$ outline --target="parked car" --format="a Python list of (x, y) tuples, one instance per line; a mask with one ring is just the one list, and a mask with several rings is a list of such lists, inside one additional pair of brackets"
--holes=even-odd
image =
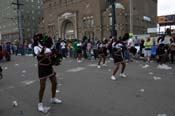
[(10, 61), (11, 60), (11, 56), (10, 52), (6, 51), (8, 50), (3, 49), (1, 45), (0, 46), (0, 59), (1, 61), (4, 57), (6, 60), (6, 61)]

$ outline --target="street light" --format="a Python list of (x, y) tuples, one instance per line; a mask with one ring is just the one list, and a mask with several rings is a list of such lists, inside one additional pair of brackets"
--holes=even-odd
[(23, 40), (22, 29), (22, 22), (21, 15), (20, 6), (25, 5), (21, 3), (20, 4), (19, 0), (16, 0), (16, 2), (12, 2), (12, 5), (15, 5), (17, 8), (17, 12), (18, 24), (19, 38), (19, 39), (21, 43), (22, 44), (23, 44)]

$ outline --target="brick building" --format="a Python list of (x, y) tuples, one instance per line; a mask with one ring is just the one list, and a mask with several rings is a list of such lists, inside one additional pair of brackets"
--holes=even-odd
[[(57, 36), (66, 39), (71, 39), (76, 38), (80, 39), (85, 35), (89, 38), (93, 38), (97, 39), (108, 38), (111, 34), (111, 29), (112, 21), (111, 10), (110, 6), (108, 6), (106, 2), (108, 0), (44, 0), (43, 8), (44, 10), (44, 21), (43, 19), (44, 28), (45, 32), (48, 32), (55, 36)], [(122, 35), (126, 32), (132, 32), (135, 34), (141, 34), (146, 33), (147, 28), (150, 27), (155, 27), (156, 25), (157, 9), (157, 0), (116, 0), (118, 4), (117, 4), (116, 5), (116, 18), (117, 22), (116, 27), (118, 35), (118, 36)], [(122, 8), (118, 8), (119, 3)]]
[[(22, 25), (23, 39), (25, 40), (30, 39), (32, 38), (34, 34), (38, 32), (38, 24), (41, 22), (42, 18), (42, 0), (19, 0), (20, 4), (22, 4), (22, 6), (20, 6), (20, 9), (22, 21)], [(12, 3), (16, 3), (18, 1), (16, 0), (1, 0), (0, 5), (0, 33), (2, 36), (2, 41), (13, 41), (19, 39), (18, 23), (17, 18), (17, 10), (16, 5), (12, 5)]]

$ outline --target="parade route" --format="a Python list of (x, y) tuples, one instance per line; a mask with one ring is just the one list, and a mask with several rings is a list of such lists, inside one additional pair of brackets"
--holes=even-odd
[[(115, 81), (110, 80), (114, 66), (113, 61), (107, 59), (107, 66), (103, 67), (100, 69), (97, 68), (97, 60), (85, 60), (81, 63), (77, 63), (75, 59), (68, 58), (63, 61), (60, 66), (54, 68), (57, 73), (58, 87), (57, 92), (58, 98), (62, 99), (64, 103), (57, 105), (49, 104), (50, 96), (51, 98), (50, 83), (48, 79), (47, 88), (44, 97), (44, 103), (51, 107), (50, 112), (46, 114), (40, 113), (37, 110), (38, 97), (39, 83), (37, 72), (37, 61), (34, 57), (30, 56), (12, 56), (12, 61), (8, 62), (1, 62), (1, 66), (3, 67), (4, 71), (3, 70), (4, 78), (0, 82), (0, 116), (175, 116), (175, 94), (174, 90), (175, 86), (175, 66), (167, 64), (173, 69), (167, 70), (157, 68), (158, 66), (157, 62), (146, 63), (142, 61), (135, 61), (127, 64), (126, 73), (128, 77), (126, 78), (120, 78)], [(13, 101), (17, 101), (18, 105), (17, 107), (13, 107)]]

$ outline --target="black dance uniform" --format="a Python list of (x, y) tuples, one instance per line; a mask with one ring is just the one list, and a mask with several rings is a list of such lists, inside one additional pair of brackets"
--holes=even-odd
[(53, 69), (51, 61), (52, 53), (51, 51), (50, 53), (46, 53), (40, 56), (40, 55), (37, 56), (38, 64), (38, 71), (39, 79), (42, 79), (49, 78), (55, 75), (56, 74)]
[(118, 63), (123, 61), (123, 55), (122, 51), (123, 47), (122, 43), (113, 43), (113, 55), (114, 63)]
[(78, 54), (82, 54), (82, 45), (83, 44), (79, 43), (77, 45), (78, 48), (77, 51)]
[(98, 46), (98, 55), (102, 56), (106, 55), (105, 54), (106, 47), (102, 44), (100, 43), (96, 46)]
[(54, 70), (53, 72), (53, 68), (51, 64), (50, 57), (49, 56), (47, 57), (43, 58), (45, 57), (37, 57), (38, 61), (38, 70), (39, 78), (42, 79), (51, 77), (55, 75)]

